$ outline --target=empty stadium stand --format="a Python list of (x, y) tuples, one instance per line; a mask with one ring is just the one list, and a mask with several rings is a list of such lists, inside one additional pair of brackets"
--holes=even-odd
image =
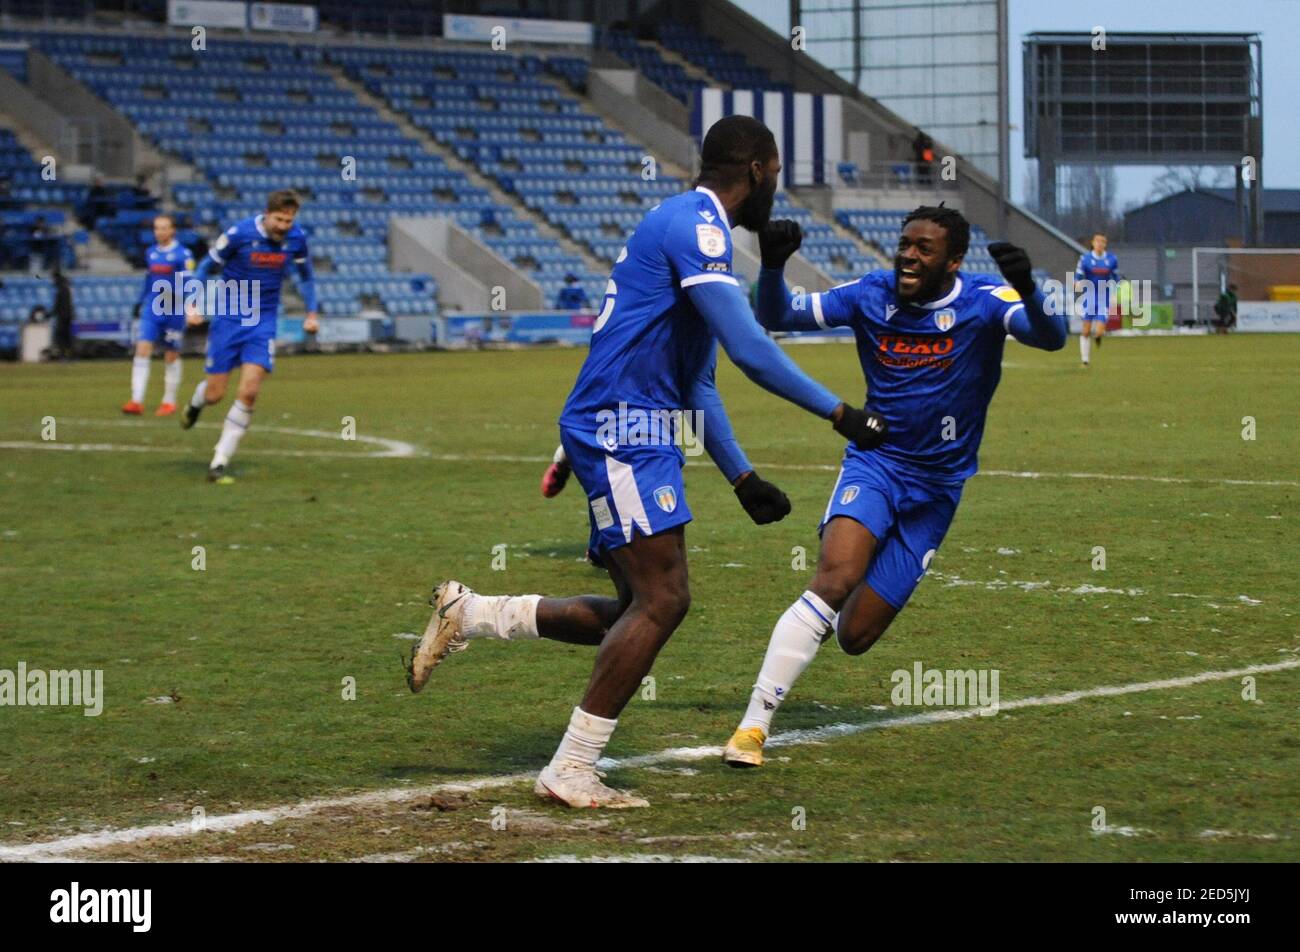
[[(756, 62), (753, 44), (725, 42), (696, 25), (646, 21), (633, 28), (598, 28), (596, 50), (536, 46), (494, 51), (461, 43), (369, 39), (223, 34), (197, 56), (187, 34), (137, 29), (20, 28), (9, 22), (0, 32), (0, 69), (21, 80), (29, 72), (25, 55), (3, 41), (27, 43), (122, 115), (173, 170), (156, 205), (176, 216), (182, 242), (195, 248), (215, 239), (220, 228), (262, 209), (267, 191), (290, 186), (306, 198), (299, 219), (310, 238), (322, 307), (326, 317), (434, 317), (439, 284), (429, 272), (392, 270), (390, 220), (432, 216), (449, 220), (501, 259), (489, 266), (531, 280), (548, 306), (573, 274), (596, 305), (627, 236), (651, 206), (689, 187), (689, 163), (680, 149), (648, 176), (643, 159), (653, 153), (648, 130), (626, 121), (606, 100), (586, 97), (590, 71), (623, 61), (687, 106), (703, 87), (790, 90)], [(14, 136), (0, 128), (1, 268), (32, 268), (32, 245), (21, 240), (43, 215), (45, 223), (88, 222), (91, 243), (108, 244), (136, 268), (150, 242), (155, 202), (126, 186), (113, 187), (110, 203), (89, 208), (86, 186), (43, 181), (39, 164)], [(805, 233), (800, 256), (817, 269), (816, 279), (849, 280), (886, 263), (895, 250), (904, 211), (879, 196), (836, 204), (842, 188), (864, 190), (868, 171), (844, 161), (821, 194), (795, 188), (777, 193), (774, 216), (798, 219)], [(323, 21), (350, 30), (414, 36), (437, 34), (441, 23), (418, 3), (385, 2), (363, 7), (327, 0), (319, 5)], [(134, 301), (140, 280), (73, 275), (80, 322), (119, 320)], [(53, 293), (41, 279), (23, 277), (0, 288), (0, 324), (22, 319)], [(976, 225), (966, 267), (994, 271), (984, 231)], [(66, 8), (71, 19), (87, 15), (84, 0), (41, 0), (42, 11)], [(163, 0), (132, 0), (135, 13), (165, 19)], [(899, 198), (915, 183), (883, 181), (877, 191)], [(675, 104), (655, 93), (666, 116)]]

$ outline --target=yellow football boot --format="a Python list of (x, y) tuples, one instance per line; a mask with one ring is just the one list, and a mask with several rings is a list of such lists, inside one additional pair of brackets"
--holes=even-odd
[(723, 755), (724, 762), (733, 767), (754, 767), (762, 765), (763, 761), (762, 751), (767, 735), (760, 727), (737, 729), (729, 741)]

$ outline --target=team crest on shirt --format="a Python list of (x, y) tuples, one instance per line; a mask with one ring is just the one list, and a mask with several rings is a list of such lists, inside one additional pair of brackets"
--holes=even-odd
[(853, 502), (859, 494), (859, 487), (855, 485), (844, 488), (839, 500), (841, 505), (847, 505)]
[(946, 332), (952, 327), (955, 322), (956, 317), (954, 309), (949, 308), (945, 308), (934, 313), (934, 320), (937, 328), (942, 332)]
[(659, 508), (666, 513), (671, 513), (675, 510), (677, 503), (677, 499), (675, 490), (672, 486), (666, 485), (658, 488), (654, 491), (654, 499)]
[(715, 258), (720, 257), (726, 252), (726, 245), (725, 234), (720, 226), (708, 224), (696, 224), (697, 244), (700, 251), (708, 257)]

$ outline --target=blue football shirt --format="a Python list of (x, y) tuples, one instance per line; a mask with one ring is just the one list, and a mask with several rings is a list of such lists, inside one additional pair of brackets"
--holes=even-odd
[[(850, 327), (855, 335), (859, 357), (868, 388), (866, 407), (884, 417), (890, 431), (885, 443), (874, 453), (927, 479), (957, 483), (974, 474), (988, 407), (1000, 378), (1002, 355), (1010, 317), (1024, 306), (1019, 295), (998, 276), (958, 272), (951, 291), (936, 301), (906, 305), (896, 298), (896, 276), (892, 270), (881, 270), (811, 297), (812, 314), (821, 327)], [(850, 443), (848, 454), (863, 453)]]
[(1090, 251), (1081, 256), (1075, 275), (1076, 281), (1090, 286), (1090, 292), (1080, 291), (1088, 296), (1081, 298), (1081, 312), (1086, 316), (1095, 316), (1104, 317), (1108, 314), (1110, 301), (1108, 282), (1120, 280), (1117, 257), (1109, 251), (1099, 256)]
[(178, 287), (175, 275), (192, 271), (195, 266), (191, 251), (174, 239), (168, 246), (152, 245), (146, 252), (146, 272), (141, 300), (141, 315), (159, 317), (184, 317), (183, 301), (187, 290), (183, 284)]
[(685, 289), (703, 282), (738, 283), (732, 272), (732, 243), (729, 222), (722, 204), (711, 190), (701, 187), (668, 199), (647, 212), (614, 264), (593, 329), (589, 352), (559, 418), (560, 425), (594, 433), (600, 426), (600, 412), (627, 410), (685, 410), (684, 399), (697, 373), (715, 358), (714, 339), (705, 322), (691, 302)]
[[(222, 233), (208, 254), (216, 264), (222, 265), (221, 280), (228, 282), (239, 282), (241, 308), (217, 307), (214, 318), (248, 321), (253, 295), (257, 297), (259, 309), (259, 325), (266, 328), (269, 334), (274, 335), (283, 279), (289, 266), (306, 262), (309, 253), (306, 235), (298, 225), (294, 223), (281, 243), (271, 240), (263, 228), (261, 214), (239, 222)], [(254, 280), (258, 290), (252, 291)]]

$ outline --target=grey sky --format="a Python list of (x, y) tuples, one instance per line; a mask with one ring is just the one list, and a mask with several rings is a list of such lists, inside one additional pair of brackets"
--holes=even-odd
[[(1011, 144), (1012, 196), (1023, 201), (1026, 170), (1031, 162), (1023, 157), (1023, 103), (1021, 42), (1026, 34), (1039, 31), (1090, 31), (1097, 25), (1111, 32), (1157, 31), (1260, 33), (1262, 43), (1264, 120), (1264, 186), (1300, 188), (1300, 56), (1294, 45), (1300, 26), (1300, 1), (1288, 0), (1092, 0), (1086, 3), (1066, 3), (1055, 0), (1009, 0), (1008, 12), (1012, 129)], [(1145, 198), (1150, 181), (1161, 169), (1121, 169), (1119, 187), (1121, 205)]]

